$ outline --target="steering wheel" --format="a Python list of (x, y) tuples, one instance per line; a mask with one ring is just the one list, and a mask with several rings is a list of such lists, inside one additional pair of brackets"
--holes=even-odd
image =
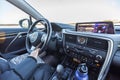
[[(39, 53), (43, 52), (47, 47), (48, 44), (50, 40), (52, 33), (52, 28), (50, 23), (47, 19), (43, 18), (42, 19), (35, 21), (30, 27), (27, 33), (26, 40), (26, 48), (28, 52), (29, 53), (30, 53), (37, 48), (40, 48), (40, 52)], [(35, 27), (38, 23), (42, 23), (40, 24), (44, 25), (45, 29), (43, 30), (41, 30)]]

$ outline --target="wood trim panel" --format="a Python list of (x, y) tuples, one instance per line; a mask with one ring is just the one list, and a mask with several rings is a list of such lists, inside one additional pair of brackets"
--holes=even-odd
[(6, 33), (4, 32), (0, 32), (0, 36), (3, 36), (1, 37), (0, 38), (0, 44), (5, 42), (6, 38), (5, 35), (6, 37)]

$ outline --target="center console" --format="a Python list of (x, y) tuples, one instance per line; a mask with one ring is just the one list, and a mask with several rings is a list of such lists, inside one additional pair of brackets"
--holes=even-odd
[(84, 36), (80, 36), (74, 35), (67, 34), (63, 35), (65, 36), (65, 44), (64, 42), (65, 49), (65, 53), (69, 56), (71, 57), (79, 63), (87, 63), (89, 66), (97, 68), (101, 67), (103, 63), (107, 53), (108, 45), (108, 41), (102, 39), (98, 39)]
[[(83, 73), (87, 68), (89, 70), (87, 71), (86, 72), (88, 76), (88, 79), (87, 78), (83, 80), (105, 80), (103, 79), (105, 78), (109, 68), (109, 65), (112, 54), (113, 43), (111, 39), (104, 37), (90, 34), (77, 32), (73, 31), (63, 31), (63, 44), (64, 52), (66, 56), (65, 58), (61, 64), (62, 64), (64, 68), (64, 73), (63, 71), (62, 75), (66, 74), (65, 78), (61, 78), (63, 77), (61, 76), (60, 80), (81, 80), (83, 79), (75, 79), (76, 73), (77, 70), (78, 72), (78, 69), (81, 69), (83, 70), (84, 71), (82, 71)], [(82, 65), (84, 64), (84, 68), (82, 69), (82, 66), (81, 68), (80, 65)], [(55, 75), (60, 72), (57, 71), (54, 75)], [(79, 70), (80, 72), (81, 70)]]

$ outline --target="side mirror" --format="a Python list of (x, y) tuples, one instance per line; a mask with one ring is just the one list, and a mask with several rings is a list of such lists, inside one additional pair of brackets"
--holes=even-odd
[(26, 29), (30, 27), (31, 23), (32, 22), (28, 19), (23, 19), (19, 21), (19, 25), (23, 28), (27, 28)]

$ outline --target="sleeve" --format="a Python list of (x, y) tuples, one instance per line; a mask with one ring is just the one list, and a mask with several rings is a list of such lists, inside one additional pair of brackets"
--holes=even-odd
[(1, 73), (5, 72), (5, 71), (10, 69), (10, 67), (8, 61), (3, 58), (0, 57), (0, 69)]
[(0, 80), (28, 80), (32, 74), (35, 70), (37, 66), (37, 62), (35, 58), (29, 56), (29, 57), (25, 59), (22, 63), (18, 64), (14, 69), (7, 71), (0, 75)]

